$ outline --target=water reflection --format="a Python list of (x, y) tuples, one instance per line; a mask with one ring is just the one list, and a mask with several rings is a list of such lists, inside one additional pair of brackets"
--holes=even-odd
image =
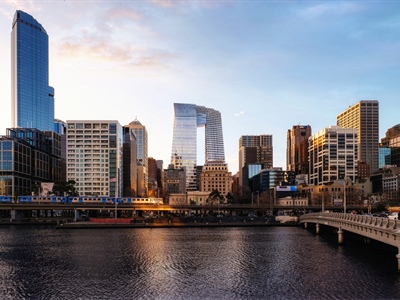
[(383, 257), (364, 245), (339, 246), (325, 237), (315, 236), (300, 228), (269, 227), (265, 228), (187, 228), (159, 229), (105, 229), (57, 230), (51, 227), (46, 228), (14, 227), (0, 227), (0, 295), (1, 299), (157, 299), (367, 299), (400, 299), (400, 282), (396, 271), (395, 258)]

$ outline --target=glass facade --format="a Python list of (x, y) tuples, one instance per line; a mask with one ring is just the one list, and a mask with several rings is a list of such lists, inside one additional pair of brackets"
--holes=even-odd
[(48, 73), (49, 75), (48, 40), (48, 36), (44, 28), (31, 16), (23, 11), (17, 10), (14, 17), (11, 36), (12, 42), (12, 127), (31, 128), (35, 128), (44, 131), (54, 131), (54, 89), (49, 86)]
[(196, 169), (197, 163), (197, 127), (205, 126), (205, 163), (214, 162), (225, 162), (222, 126), (221, 115), (218, 111), (204, 107), (191, 104), (174, 103), (174, 113), (175, 111), (173, 134), (171, 161), (175, 168), (185, 168), (186, 172), (186, 187), (188, 191), (198, 190), (197, 179), (197, 173)]
[(24, 195), (29, 195), (38, 186), (43, 182), (55, 182), (60, 180), (60, 136), (52, 131), (43, 132), (36, 129), (24, 128), (14, 128), (12, 129), (7, 129), (7, 135), (0, 138), (0, 193), (3, 195), (11, 195), (15, 196)]

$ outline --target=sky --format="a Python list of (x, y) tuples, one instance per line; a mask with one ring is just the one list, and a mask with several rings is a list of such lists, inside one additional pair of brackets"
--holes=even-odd
[[(387, 129), (400, 123), (400, 67), (400, 1), (299, 1), (215, 0), (193, 1), (154, 0), (128, 1), (76, 0), (38, 1), (0, 0), (0, 134), (4, 135), (7, 128), (11, 127), (11, 30), (13, 16), (17, 9), (31, 14), (46, 30), (49, 36), (49, 84), (55, 88), (55, 117), (62, 120), (117, 120), (124, 126), (136, 119), (146, 126), (149, 138), (148, 149), (149, 156), (164, 161), (164, 169), (170, 162), (174, 113), (172, 103), (190, 103), (215, 109), (221, 112), (223, 128), (226, 162), (233, 175), (238, 171), (238, 142), (241, 135), (273, 134), (274, 166), (286, 169), (286, 134), (293, 125), (311, 125), (313, 134), (336, 123), (336, 116), (360, 100), (380, 100), (380, 138), (384, 137)], [(204, 131), (199, 129), (198, 164), (204, 163)]]

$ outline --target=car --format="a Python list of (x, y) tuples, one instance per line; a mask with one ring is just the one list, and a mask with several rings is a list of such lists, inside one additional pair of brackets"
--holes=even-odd
[(389, 219), (398, 220), (399, 218), (399, 213), (397, 212), (392, 212), (388, 217)]

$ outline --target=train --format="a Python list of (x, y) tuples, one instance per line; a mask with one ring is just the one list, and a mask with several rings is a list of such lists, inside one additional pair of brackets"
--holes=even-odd
[(163, 205), (163, 198), (145, 198), (123, 197), (89, 196), (76, 196), (78, 197), (70, 196), (20, 196), (16, 197), (12, 196), (4, 196), (0, 196), (0, 203), (33, 203), (40, 204), (51, 203), (66, 204), (70, 203), (89, 204), (140, 204), (159, 205)]

